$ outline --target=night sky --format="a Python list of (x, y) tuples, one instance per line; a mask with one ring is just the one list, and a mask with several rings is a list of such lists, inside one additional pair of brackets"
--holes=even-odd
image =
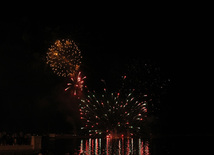
[(197, 23), (190, 17), (180, 17), (179, 14), (158, 14), (142, 17), (119, 13), (112, 15), (90, 16), (83, 18), (74, 17), (69, 15), (65, 16), (37, 15), (13, 16), (3, 19), (0, 28), (1, 36), (0, 49), (1, 53), (0, 60), (0, 87), (1, 91), (0, 114), (0, 130), (13, 131), (18, 130), (22, 130), (30, 132), (42, 131), (55, 131), (66, 132), (72, 128), (71, 122), (75, 119), (74, 110), (70, 104), (69, 97), (63, 92), (66, 85), (66, 78), (59, 77), (53, 73), (46, 63), (46, 53), (48, 48), (54, 43), (56, 39), (67, 38), (74, 40), (80, 49), (83, 57), (82, 64), (83, 71), (87, 78), (87, 85), (96, 90), (99, 86), (97, 81), (104, 78), (111, 89), (117, 84), (117, 81), (124, 69), (124, 65), (129, 64), (131, 60), (137, 59), (143, 61), (150, 60), (158, 64), (164, 77), (169, 78), (171, 82), (166, 94), (161, 101), (161, 110), (160, 115), (162, 126), (162, 131), (166, 133), (178, 134), (205, 133), (212, 133), (213, 125), (211, 124), (212, 116), (210, 105), (206, 100), (207, 90), (201, 87), (207, 84), (203, 76), (206, 72), (202, 63), (203, 59), (202, 57), (205, 44), (201, 39), (202, 34), (198, 29)]

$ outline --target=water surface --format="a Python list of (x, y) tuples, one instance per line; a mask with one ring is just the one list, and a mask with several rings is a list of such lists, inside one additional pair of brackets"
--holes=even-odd
[(62, 155), (66, 154), (73, 155), (150, 155), (150, 145), (149, 140), (147, 140), (140, 138), (120, 138), (116, 139), (108, 138), (85, 138), (83, 139), (76, 138), (72, 139), (67, 139), (49, 140), (47, 145), (47, 141), (45, 146), (43, 146), (43, 154), (51, 154)]
[(59, 139), (44, 141), (43, 142), (42, 150), (41, 151), (42, 155), (178, 155), (201, 154), (214, 154), (214, 136), (166, 136), (168, 137), (152, 138), (148, 139), (140, 138), (121, 138), (117, 139), (103, 138), (86, 138), (82, 139), (78, 138), (66, 139)]

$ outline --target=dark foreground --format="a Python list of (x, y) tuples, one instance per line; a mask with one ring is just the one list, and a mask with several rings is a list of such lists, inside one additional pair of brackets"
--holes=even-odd
[(108, 138), (54, 138), (42, 137), (42, 145), (41, 149), (37, 152), (21, 151), (7, 151), (9, 152), (0, 151), (0, 155), (40, 155), (38, 154), (47, 155), (178, 155), (176, 154), (182, 155), (198, 153), (199, 154), (214, 154), (213, 148), (214, 144), (213, 140), (214, 136), (209, 135), (205, 136), (201, 135), (193, 135), (195, 136), (189, 135), (176, 135), (172, 136), (162, 136), (150, 138), (118, 138), (114, 139)]

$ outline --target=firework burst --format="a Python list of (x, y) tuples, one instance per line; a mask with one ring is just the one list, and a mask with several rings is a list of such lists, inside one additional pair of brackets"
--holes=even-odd
[(86, 76), (82, 77), (81, 74), (81, 72), (76, 73), (78, 74), (73, 74), (70, 79), (71, 79), (71, 82), (67, 83), (67, 86), (69, 87), (65, 88), (65, 91), (71, 90), (71, 92), (74, 96), (79, 95), (80, 95), (80, 94), (83, 90), (84, 85), (84, 81), (86, 78)]
[(134, 93), (136, 93), (134, 89), (130, 90), (128, 94), (120, 90), (119, 92), (109, 92), (104, 88), (103, 94), (99, 95), (94, 91), (92, 92), (88, 90), (87, 95), (84, 99), (81, 99), (80, 109), (79, 109), (83, 125), (81, 128), (84, 133), (90, 135), (97, 135), (101, 134), (108, 135), (106, 134), (117, 135), (121, 134), (126, 135), (131, 135), (139, 133), (142, 131), (141, 129), (147, 116), (147, 104), (146, 99), (139, 101), (139, 97), (135, 97)]
[[(153, 122), (155, 119), (159, 119), (159, 114), (161, 106), (160, 102), (161, 96), (165, 94), (170, 83), (170, 79), (165, 76), (161, 71), (160, 64), (154, 61), (150, 60), (142, 60), (134, 59), (129, 63), (127, 67), (126, 74), (128, 78), (127, 79), (123, 81), (123, 87), (126, 89), (135, 88), (136, 90), (137, 95), (140, 96), (144, 94), (147, 94), (148, 110), (149, 111), (148, 115), (149, 117), (153, 117)], [(157, 120), (156, 123), (158, 122)]]
[(47, 58), (47, 64), (49, 64), (52, 69), (58, 76), (62, 76), (65, 77), (73, 75), (79, 68), (81, 63), (81, 57), (82, 59), (81, 52), (76, 44), (73, 40), (71, 42), (68, 38), (67, 40), (63, 39), (61, 40), (56, 40), (56, 41), (48, 50), (46, 58)]

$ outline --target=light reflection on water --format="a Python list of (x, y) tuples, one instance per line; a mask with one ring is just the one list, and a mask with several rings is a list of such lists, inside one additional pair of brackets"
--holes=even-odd
[(149, 148), (149, 142), (144, 140), (140, 138), (139, 139), (133, 138), (125, 138), (117, 139), (105, 138), (107, 139), (98, 138), (92, 139), (94, 138), (91, 138), (87, 139), (81, 139), (79, 153), (78, 151), (79, 155), (85, 154), (84, 155), (127, 155), (150, 155)]
[(164, 137), (148, 138), (149, 139), (141, 138), (120, 138), (116, 139), (104, 138), (86, 138), (82, 139), (78, 138), (52, 139), (43, 139), (42, 147), (41, 151), (42, 155), (166, 155), (170, 154), (175, 155), (180, 154), (178, 155), (189, 154), (210, 154), (210, 152), (213, 152), (213, 136), (168, 136)]

